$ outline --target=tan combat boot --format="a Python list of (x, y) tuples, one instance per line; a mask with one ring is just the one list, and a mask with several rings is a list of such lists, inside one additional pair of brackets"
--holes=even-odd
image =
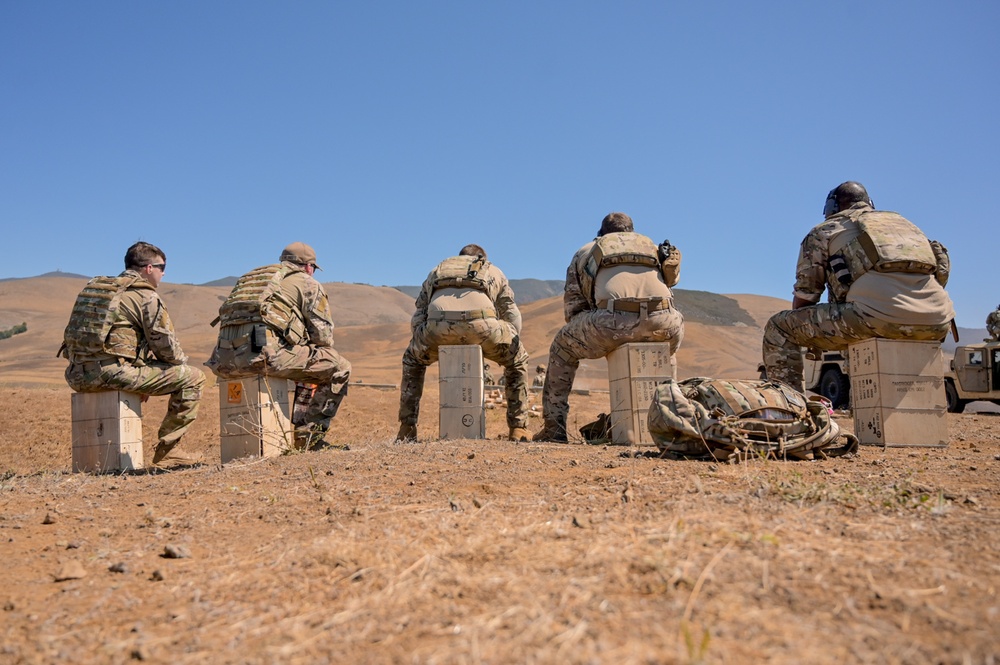
[(154, 451), (154, 456), (152, 462), (152, 466), (159, 468), (170, 468), (184, 466), (191, 466), (202, 462), (202, 455), (185, 453), (175, 449), (177, 445), (171, 446), (167, 446), (163, 444), (158, 444)]
[(417, 429), (416, 425), (412, 424), (401, 423), (396, 437), (396, 441), (406, 441), (415, 442), (417, 439)]
[(567, 433), (564, 431), (559, 432), (543, 427), (544, 428), (532, 437), (532, 441), (540, 442), (568, 443)]
[(526, 442), (530, 441), (530, 436), (526, 428), (518, 427), (511, 427), (509, 433), (508, 440), (516, 442)]

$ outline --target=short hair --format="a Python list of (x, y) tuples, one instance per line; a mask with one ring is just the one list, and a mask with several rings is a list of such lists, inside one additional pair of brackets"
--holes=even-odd
[(486, 260), (487, 256), (486, 251), (480, 246), (476, 244), (468, 244), (461, 249), (458, 256), (479, 256)]
[(835, 188), (833, 193), (837, 202), (838, 209), (842, 211), (846, 210), (856, 203), (862, 203), (871, 204), (870, 198), (864, 186), (858, 182), (852, 181), (848, 181), (841, 184)]
[(609, 233), (622, 232), (634, 232), (633, 220), (627, 214), (620, 212), (612, 212), (606, 216), (602, 221), (601, 227), (598, 236), (602, 236)]
[(139, 240), (127, 249), (124, 259), (124, 263), (127, 270), (137, 270), (147, 265), (163, 262), (166, 263), (166, 256), (164, 252), (154, 245)]

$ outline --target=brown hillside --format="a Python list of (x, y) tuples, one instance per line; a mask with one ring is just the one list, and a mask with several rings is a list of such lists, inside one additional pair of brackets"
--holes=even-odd
[[(28, 332), (0, 341), (0, 382), (27, 385), (61, 385), (65, 360), (55, 357), (74, 299), (87, 280), (63, 277), (39, 277), (0, 282), (0, 326), (27, 322)], [(396, 383), (399, 379), (399, 361), (409, 339), (409, 322), (413, 309), (413, 299), (393, 288), (357, 284), (327, 283), (337, 327), (336, 344), (339, 351), (353, 363), (355, 379), (370, 383)], [(761, 328), (743, 325), (709, 325), (688, 320), (679, 359), (680, 376), (754, 376), (760, 353)], [(195, 365), (208, 359), (215, 342), (216, 330), (209, 325), (230, 288), (163, 283), (159, 290), (174, 320), (182, 345)], [(524, 322), (522, 338), (533, 365), (547, 363), (551, 339), (564, 322), (561, 297), (552, 297), (522, 306)], [(706, 303), (718, 302), (730, 310), (742, 308), (758, 324), (788, 303), (777, 299), (746, 295), (724, 297), (698, 292), (698, 300), (690, 305), (702, 321), (713, 316)], [(583, 362), (576, 387), (587, 389), (606, 389), (606, 364), (604, 360)], [(686, 302), (680, 300), (682, 312)]]

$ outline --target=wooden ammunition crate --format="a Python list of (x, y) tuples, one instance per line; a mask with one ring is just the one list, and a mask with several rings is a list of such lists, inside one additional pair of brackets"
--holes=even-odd
[(877, 338), (848, 346), (848, 358), (855, 431), (862, 445), (876, 445), (888, 447), (947, 447), (948, 439), (942, 356), (939, 342), (890, 340)]
[(648, 429), (648, 412), (654, 396), (657, 384), (673, 377), (674, 366), (671, 361), (670, 346), (666, 343), (630, 343), (620, 347), (607, 356), (610, 394), (611, 436), (612, 442), (618, 444), (655, 445)]
[(139, 469), (144, 467), (141, 412), (141, 396), (119, 391), (73, 393), (71, 399), (72, 429), (72, 468), (74, 472), (110, 472)]
[(439, 387), (440, 397), (439, 434), (441, 439), (454, 439), (459, 438), (480, 439), (485, 438), (485, 417), (482, 348), (478, 345), (454, 345), (439, 347)]
[(276, 456), (292, 448), (294, 437), (291, 419), (291, 409), (295, 383), (288, 380), (262, 377), (251, 377), (239, 380), (221, 381), (219, 385), (220, 397), (220, 450), (222, 463), (243, 457), (269, 457)]

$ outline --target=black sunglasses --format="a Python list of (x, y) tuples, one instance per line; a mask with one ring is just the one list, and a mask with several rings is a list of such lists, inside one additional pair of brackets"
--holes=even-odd
[(166, 264), (164, 263), (161, 263), (157, 264), (146, 264), (152, 267), (157, 268), (161, 270), (161, 272), (165, 272)]

